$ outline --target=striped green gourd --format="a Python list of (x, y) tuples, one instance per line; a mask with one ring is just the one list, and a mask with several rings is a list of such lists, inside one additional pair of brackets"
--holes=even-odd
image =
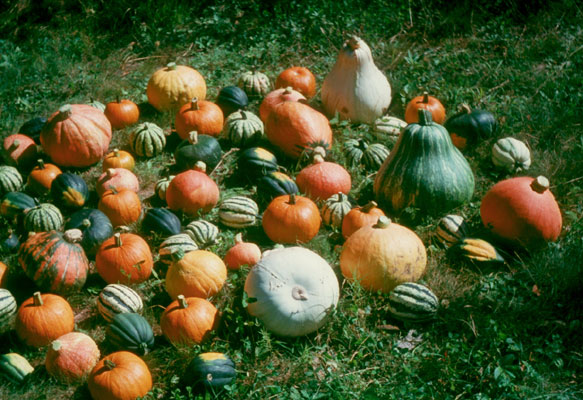
[(474, 191), (474, 176), (468, 163), (461, 153), (453, 144), (447, 130), (440, 125), (433, 122), (429, 110), (419, 109), (419, 123), (409, 124), (403, 131), (397, 143), (377, 173), (373, 187), (375, 199), (381, 208), (390, 209), (398, 213), (409, 207), (419, 208), (423, 212), (432, 215), (442, 214), (470, 200)]
[(248, 197), (242, 196), (233, 196), (222, 201), (219, 207), (219, 220), (223, 225), (234, 228), (241, 228), (254, 225), (259, 211), (257, 203)]
[(24, 226), (28, 232), (44, 232), (53, 230), (57, 231), (62, 228), (64, 221), (62, 214), (56, 206), (50, 203), (42, 203), (37, 206), (29, 209), (25, 211)]
[(366, 168), (372, 170), (378, 170), (389, 155), (390, 151), (386, 146), (380, 143), (374, 143), (369, 145), (367, 149), (363, 153), (362, 161)]
[(189, 234), (185, 233), (180, 233), (175, 235), (170, 236), (160, 244), (158, 252), (159, 260), (163, 263), (168, 265), (172, 263), (172, 254), (180, 249), (185, 253), (191, 251), (198, 250), (198, 246), (194, 241)]
[(459, 215), (449, 214), (440, 219), (434, 235), (438, 241), (446, 247), (449, 247), (457, 242), (467, 236), (469, 230), (463, 217)]
[(216, 243), (219, 232), (219, 230), (217, 226), (205, 220), (198, 220), (190, 222), (184, 229), (184, 232), (188, 234), (199, 248), (200, 249), (204, 249)]
[(379, 139), (382, 139), (383, 141), (396, 142), (402, 131), (407, 125), (406, 122), (398, 118), (386, 115), (379, 118), (374, 122), (373, 126), (373, 130), (378, 133)]
[(146, 122), (138, 125), (131, 132), (129, 141), (132, 151), (137, 155), (141, 157), (153, 157), (161, 153), (166, 145), (166, 137), (162, 129), (154, 123)]
[(248, 111), (239, 110), (229, 115), (224, 124), (221, 136), (225, 138), (231, 142), (234, 147), (245, 148), (256, 143), (265, 137), (264, 130), (264, 125), (260, 118), (254, 114)]
[(9, 192), (17, 192), (22, 188), (23, 184), (23, 180), (22, 176), (16, 168), (11, 166), (5, 165), (0, 165), (0, 195), (3, 195)]
[(0, 332), (3, 332), (9, 329), (11, 325), (11, 322), (16, 313), (17, 309), (17, 303), (14, 297), (9, 290), (0, 287)]
[(112, 346), (119, 350), (127, 350), (135, 353), (139, 355), (145, 355), (153, 348), (155, 339), (153, 332), (151, 327), (144, 317), (136, 313), (123, 313), (115, 315), (108, 327), (106, 335), (107, 339)]
[(331, 196), (325, 201), (321, 209), (321, 213), (322, 219), (325, 224), (330, 225), (337, 228), (341, 228), (344, 217), (352, 208), (352, 204), (346, 194), (341, 192)]
[(14, 383), (21, 384), (26, 378), (30, 374), (35, 370), (28, 361), (28, 360), (19, 354), (15, 353), (8, 353), (0, 355), (0, 373), (5, 376)]
[(38, 201), (34, 198), (22, 192), (9, 192), (4, 195), (0, 204), (0, 215), (10, 219), (20, 216), (26, 210), (34, 207), (38, 205)]
[(156, 182), (155, 187), (155, 192), (161, 200), (166, 201), (166, 192), (170, 183), (175, 176), (173, 175), (169, 175), (171, 176), (161, 178), (161, 179)]
[(388, 302), (389, 311), (392, 316), (400, 320), (407, 321), (422, 321), (431, 319), (435, 317), (439, 306), (439, 302), (437, 297), (430, 289), (423, 285), (412, 282), (407, 282), (397, 286), (390, 292)]
[(126, 313), (141, 313), (143, 309), (143, 302), (139, 294), (129, 287), (122, 284), (109, 284), (102, 289), (97, 300), (97, 308), (99, 312), (106, 321), (111, 322), (117, 314)]

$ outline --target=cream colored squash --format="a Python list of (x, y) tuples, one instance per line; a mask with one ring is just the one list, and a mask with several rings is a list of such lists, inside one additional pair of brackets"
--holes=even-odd
[(506, 137), (498, 140), (494, 145), (492, 149), (492, 161), (494, 165), (510, 172), (517, 172), (522, 170), (526, 170), (530, 167), (531, 161), (530, 151), (524, 142), (521, 141), (512, 137)]
[(322, 91), (322, 100), (326, 113), (332, 117), (337, 111), (341, 119), (349, 119), (354, 122), (372, 123), (386, 112), (391, 102), (391, 87), (385, 75), (378, 69), (373, 60), (370, 48), (363, 40), (356, 36), (351, 36), (344, 44), (338, 56), (336, 63), (323, 82)]

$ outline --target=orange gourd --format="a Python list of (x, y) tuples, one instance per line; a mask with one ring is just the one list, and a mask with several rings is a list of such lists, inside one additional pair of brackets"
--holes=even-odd
[(335, 194), (340, 193), (348, 194), (351, 188), (351, 177), (347, 170), (339, 164), (331, 162), (325, 161), (323, 157), (326, 151), (322, 148), (316, 148), (314, 151), (313, 164), (302, 169), (296, 177), (296, 182), (300, 191), (305, 194), (314, 201), (325, 200)]
[(51, 343), (46, 354), (45, 365), (47, 372), (58, 380), (66, 383), (71, 382), (80, 381), (87, 377), (100, 359), (100, 352), (98, 347), (94, 340), (86, 334), (78, 332), (71, 332), (61, 336)]
[(98, 209), (107, 215), (114, 227), (124, 225), (128, 225), (132, 223), (137, 222), (141, 214), (141, 202), (137, 193), (129, 189), (122, 189), (118, 191), (117, 189), (111, 189), (106, 191), (102, 194), (98, 204)]
[(342, 233), (345, 240), (356, 231), (364, 226), (371, 226), (375, 224), (381, 216), (386, 216), (383, 210), (377, 207), (377, 202), (372, 201), (362, 207), (358, 207), (351, 210), (344, 217), (342, 224)]
[(114, 236), (104, 241), (97, 252), (95, 259), (96, 268), (100, 276), (109, 284), (117, 283), (128, 284), (139, 283), (146, 280), (150, 277), (153, 266), (153, 258), (149, 245), (141, 236), (130, 233), (116, 233)]
[(5, 263), (0, 261), (0, 288), (6, 288), (7, 281), (8, 275), (8, 267)]
[(57, 166), (50, 163), (46, 163), (41, 159), (39, 159), (36, 166), (32, 170), (27, 179), (27, 189), (37, 195), (41, 195), (50, 191), (52, 182), (56, 177), (62, 173), (61, 169)]
[(193, 169), (182, 172), (174, 177), (171, 181), (166, 191), (166, 201), (170, 209), (174, 211), (181, 211), (190, 216), (196, 216), (200, 211), (205, 212), (209, 212), (217, 203), (219, 199), (219, 189), (216, 183), (206, 175), (204, 163), (198, 162)]
[(418, 96), (412, 99), (408, 104), (405, 111), (405, 121), (409, 124), (419, 122), (418, 111), (420, 109), (425, 109), (431, 112), (432, 120), (439, 124), (444, 124), (446, 117), (446, 112), (444, 107), (438, 99), (428, 94), (428, 92), (424, 92), (423, 96)]
[(219, 313), (215, 306), (208, 301), (204, 299), (196, 297), (190, 297), (186, 298), (182, 295), (178, 295), (176, 300), (171, 303), (162, 314), (160, 321), (160, 326), (164, 335), (172, 344), (185, 345), (201, 344), (213, 330), (217, 328), (219, 320)]
[(279, 196), (272, 200), (264, 212), (262, 219), (262, 225), (265, 232), (271, 240), (277, 243), (287, 243), (292, 244), (308, 242), (318, 233), (321, 223), (321, 219), (318, 207), (313, 201), (306, 197), (291, 194)]
[(135, 160), (131, 153), (126, 151), (115, 148), (112, 152), (108, 153), (105, 157), (102, 164), (102, 169), (104, 172), (111, 168), (124, 168), (131, 171), (135, 168)]
[(203, 134), (216, 137), (222, 132), (224, 121), (223, 113), (219, 106), (212, 102), (193, 98), (191, 102), (182, 106), (176, 115), (175, 120), (175, 130), (182, 139), (188, 139), (190, 132), (195, 131), (199, 134)]
[(131, 190), (137, 193), (139, 190), (139, 181), (136, 175), (128, 169), (122, 168), (109, 168), (98, 177), (95, 187), (98, 194), (101, 198), (104, 192), (113, 188), (119, 191), (123, 189)]
[(275, 87), (276, 89), (280, 88), (291, 87), (296, 90), (309, 99), (315, 96), (316, 92), (316, 79), (312, 72), (308, 68), (299, 66), (293, 66), (282, 71), (278, 76), (275, 83)]
[(122, 129), (138, 122), (140, 113), (137, 104), (130, 100), (126, 99), (121, 99), (118, 97), (115, 101), (107, 103), (104, 113), (110, 122), (113, 129)]
[(267, 122), (267, 119), (272, 110), (278, 105), (282, 103), (287, 101), (298, 102), (302, 102), (307, 103), (307, 100), (305, 96), (299, 92), (288, 86), (288, 87), (277, 89), (267, 94), (262, 101), (259, 108), (259, 115), (264, 124)]
[(194, 297), (207, 298), (213, 296), (220, 291), (224, 284), (227, 276), (227, 270), (225, 264), (218, 256), (211, 252), (204, 250), (197, 250), (186, 252), (180, 250), (172, 255), (173, 261), (167, 271), (165, 283), (167, 291), (172, 299), (176, 299), (178, 295), (182, 294), (188, 297)]
[(228, 268), (232, 270), (239, 270), (243, 265), (247, 265), (250, 267), (254, 266), (259, 260), (262, 254), (260, 248), (254, 243), (243, 241), (242, 235), (240, 232), (235, 235), (235, 245), (228, 250), (224, 258), (225, 263)]

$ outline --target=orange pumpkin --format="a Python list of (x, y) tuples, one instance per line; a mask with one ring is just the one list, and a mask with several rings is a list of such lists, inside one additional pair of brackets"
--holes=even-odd
[(95, 400), (132, 400), (143, 397), (151, 390), (153, 385), (151, 373), (147, 365), (139, 356), (127, 351), (117, 351), (106, 356), (97, 363), (91, 372), (88, 379), (88, 386), (91, 397)]
[(169, 63), (167, 66), (156, 71), (151, 77), (147, 86), (147, 95), (149, 103), (159, 111), (177, 110), (183, 105), (188, 103), (192, 98), (205, 99), (207, 89), (205, 81), (202, 75), (196, 70), (190, 67), (173, 63)]
[(262, 219), (262, 226), (267, 236), (273, 241), (279, 243), (287, 243), (292, 244), (308, 242), (318, 233), (321, 223), (321, 219), (318, 207), (313, 201), (306, 197), (291, 194), (279, 196), (272, 200), (264, 212)]
[(131, 171), (135, 168), (135, 160), (131, 153), (126, 151), (115, 148), (112, 152), (108, 153), (105, 157), (102, 164), (102, 169), (104, 172), (111, 168), (124, 168)]
[(205, 134), (211, 136), (217, 136), (222, 132), (224, 121), (223, 113), (219, 106), (212, 102), (193, 98), (191, 102), (182, 106), (176, 115), (175, 120), (175, 130), (182, 139), (188, 139), (190, 131), (196, 131), (200, 134)]
[(138, 235), (130, 233), (116, 233), (114, 236), (104, 241), (97, 252), (95, 259), (96, 268), (100, 276), (109, 284), (117, 283), (128, 284), (139, 283), (146, 280), (150, 277), (153, 266), (153, 258), (149, 245), (143, 238)]
[(101, 197), (105, 191), (115, 188), (117, 190), (128, 189), (137, 193), (139, 190), (139, 181), (136, 175), (128, 169), (122, 168), (109, 168), (99, 176), (95, 186), (98, 194)]
[(99, 161), (107, 152), (112, 136), (112, 130), (110, 122), (100, 110), (89, 105), (81, 104), (67, 105), (63, 106), (48, 119), (41, 132), (40, 141), (44, 150), (51, 158), (56, 165), (70, 167), (87, 167)]
[(286, 101), (301, 102), (307, 103), (307, 100), (305, 96), (299, 92), (288, 86), (289, 87), (277, 89), (267, 94), (262, 101), (259, 108), (259, 115), (261, 120), (265, 123), (267, 122), (267, 119), (272, 110), (278, 105)]
[(8, 278), (8, 267), (5, 263), (0, 261), (0, 288), (6, 288), (6, 286)]
[(377, 207), (377, 202), (371, 201), (364, 206), (355, 208), (349, 211), (345, 216), (342, 223), (342, 233), (345, 240), (356, 231), (364, 226), (371, 226), (375, 224), (381, 216), (386, 216), (383, 210)]
[(98, 204), (98, 209), (107, 215), (114, 227), (131, 224), (132, 223), (137, 222), (141, 214), (141, 202), (137, 193), (132, 190), (126, 189), (116, 190), (118, 189), (112, 189), (104, 192), (101, 197)]
[(171, 303), (162, 314), (160, 322), (160, 326), (165, 337), (173, 344), (188, 345), (199, 344), (203, 342), (213, 330), (217, 328), (219, 320), (219, 313), (215, 306), (207, 300), (196, 297), (190, 297), (186, 298), (182, 295), (178, 295), (176, 300)]
[(3, 149), (2, 156), (6, 164), (18, 167), (28, 168), (28, 167), (33, 165), (38, 156), (37, 146), (33, 139), (23, 134), (13, 134), (6, 137), (3, 142)]
[(46, 354), (45, 365), (47, 371), (50, 375), (63, 382), (73, 382), (82, 380), (87, 377), (100, 359), (100, 352), (98, 347), (94, 340), (86, 334), (78, 332), (71, 332), (61, 336), (51, 343)]
[(224, 259), (226, 265), (230, 270), (239, 270), (243, 265), (247, 265), (251, 267), (257, 263), (261, 257), (261, 249), (254, 243), (248, 242), (244, 242), (240, 232), (235, 235), (235, 245), (230, 248), (227, 252)]
[(50, 191), (52, 182), (56, 177), (62, 173), (61, 169), (57, 166), (50, 163), (46, 163), (41, 159), (39, 159), (36, 166), (32, 170), (27, 179), (27, 189), (31, 191), (33, 194), (40, 195), (44, 194)]
[(104, 113), (110, 122), (113, 129), (122, 129), (138, 122), (140, 113), (137, 104), (130, 100), (126, 99), (121, 99), (118, 97), (116, 101), (107, 103)]
[(196, 216), (200, 211), (205, 212), (209, 212), (217, 203), (219, 199), (219, 189), (216, 183), (206, 175), (204, 163), (198, 162), (194, 169), (189, 170), (182, 172), (174, 177), (171, 181), (166, 191), (166, 201), (170, 209), (174, 211), (181, 211), (190, 216)]
[(432, 96), (428, 95), (428, 92), (424, 92), (423, 96), (418, 96), (412, 99), (408, 104), (405, 111), (405, 121), (409, 124), (419, 122), (418, 111), (420, 109), (425, 109), (431, 112), (432, 118), (433, 121), (439, 124), (444, 124), (446, 117), (446, 112), (444, 107), (438, 99)]
[(227, 270), (225, 265), (221, 259), (213, 253), (205, 250), (195, 250), (184, 253), (180, 250), (172, 255), (173, 261), (167, 271), (165, 283), (166, 289), (172, 299), (176, 299), (179, 294), (183, 294), (188, 297), (196, 297), (207, 298), (213, 296), (220, 291), (224, 284), (227, 276)]
[(535, 179), (530, 177), (515, 177), (496, 183), (486, 194), (482, 200), (480, 212), (484, 226), (498, 236), (511, 242), (531, 249), (539, 247), (548, 242), (557, 240), (562, 228), (562, 218), (560, 209), (552, 193), (549, 189), (549, 182), (547, 178), (540, 176)]
[(292, 101), (286, 101), (273, 108), (272, 112), (268, 116), (265, 126), (266, 135), (269, 141), (274, 145), (278, 147), (287, 155), (292, 158), (297, 159), (305, 148), (320, 146), (326, 149), (330, 149), (333, 141), (333, 134), (328, 120), (325, 116), (308, 105)]
[(30, 346), (41, 347), (47, 345), (59, 337), (74, 330), (74, 316), (72, 308), (66, 300), (58, 295), (35, 292), (33, 296), (24, 301), (19, 308), (15, 323), (15, 330), (17, 335), (21, 341)]
[(275, 89), (280, 88), (291, 87), (299, 92), (307, 98), (310, 99), (316, 95), (316, 79), (312, 72), (308, 68), (297, 66), (293, 66), (281, 72), (278, 76), (275, 83)]
[(345, 168), (336, 163), (325, 161), (322, 154), (325, 154), (325, 150), (321, 148), (317, 148), (314, 153), (313, 164), (302, 169), (296, 177), (296, 182), (300, 191), (305, 194), (314, 201), (325, 200), (338, 193), (348, 194), (351, 188), (351, 176)]

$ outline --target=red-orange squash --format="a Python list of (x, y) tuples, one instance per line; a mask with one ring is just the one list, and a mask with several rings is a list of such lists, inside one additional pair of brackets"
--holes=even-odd
[(41, 132), (40, 141), (44, 150), (51, 158), (56, 165), (70, 167), (86, 167), (96, 163), (106, 154), (112, 137), (112, 130), (110, 122), (101, 111), (91, 106), (82, 104), (68, 104), (63, 106), (48, 119)]
[(412, 99), (408, 104), (405, 111), (405, 121), (409, 124), (419, 122), (419, 117), (418, 115), (419, 109), (425, 109), (431, 112), (432, 120), (439, 124), (444, 124), (446, 117), (446, 112), (442, 103), (436, 98), (428, 94), (428, 92), (424, 92), (423, 96), (418, 96)]
[(288, 86), (288, 87), (277, 89), (267, 94), (262, 101), (259, 108), (259, 115), (264, 124), (267, 122), (268, 116), (275, 107), (280, 104), (287, 101), (300, 102), (308, 103), (305, 96), (299, 92)]
[(126, 168), (109, 168), (98, 177), (96, 184), (96, 190), (100, 198), (104, 192), (113, 188), (119, 191), (123, 189), (131, 190), (137, 193), (139, 190), (139, 181), (136, 175)]
[(36, 160), (38, 155), (37, 146), (33, 139), (23, 134), (13, 134), (4, 138), (2, 157), (6, 164), (23, 168), (28, 168), (33, 165)]
[(89, 336), (80, 332), (71, 332), (61, 336), (51, 343), (47, 351), (45, 362), (46, 369), (49, 374), (60, 381), (68, 383), (80, 381), (87, 377), (100, 359), (100, 352), (98, 347), (94, 340)]
[(149, 245), (141, 236), (130, 233), (116, 233), (114, 236), (104, 241), (97, 252), (95, 259), (96, 268), (100, 276), (109, 284), (117, 283), (128, 284), (140, 283), (146, 280), (150, 277), (153, 266), (153, 258)]
[(5, 263), (0, 261), (0, 288), (6, 288), (7, 280), (8, 282), (8, 267)]
[(130, 100), (117, 98), (116, 101), (107, 103), (104, 113), (110, 122), (113, 129), (122, 129), (138, 122), (140, 113), (137, 104)]
[(186, 298), (182, 295), (178, 295), (177, 299), (170, 304), (163, 313), (160, 320), (160, 326), (164, 335), (172, 344), (187, 345), (199, 344), (203, 342), (213, 330), (217, 328), (219, 320), (219, 313), (215, 306), (207, 300), (196, 297), (190, 297)]
[(225, 255), (224, 260), (227, 267), (232, 270), (238, 270), (244, 265), (251, 267), (257, 263), (261, 257), (262, 254), (260, 248), (254, 243), (244, 241), (240, 232), (235, 237), (235, 244), (229, 249)]
[(317, 206), (313, 201), (306, 197), (291, 194), (279, 196), (272, 200), (264, 212), (262, 219), (262, 226), (267, 236), (273, 241), (277, 243), (286, 243), (290, 244), (303, 243), (310, 241), (318, 233), (321, 223), (321, 219), (319, 210)]
[(124, 225), (128, 225), (132, 223), (137, 222), (141, 214), (141, 202), (138, 195), (135, 191), (128, 189), (124, 189), (118, 190), (115, 189), (111, 190), (107, 190), (102, 194), (98, 204), (98, 209), (107, 215), (114, 227)]
[(275, 83), (275, 87), (276, 89), (280, 88), (291, 87), (296, 90), (309, 99), (315, 96), (316, 92), (316, 79), (312, 72), (308, 68), (299, 66), (293, 66), (282, 71), (278, 76)]
[(170, 209), (174, 211), (181, 211), (190, 216), (195, 216), (200, 212), (209, 212), (217, 203), (219, 199), (219, 189), (216, 183), (206, 175), (204, 164), (199, 164), (193, 169), (182, 172), (175, 176), (170, 183), (166, 191), (166, 201)]
[(227, 275), (227, 270), (225, 265), (221, 258), (209, 251), (203, 250), (197, 250), (186, 252), (180, 250), (172, 255), (173, 261), (167, 271), (165, 283), (167, 291), (172, 299), (176, 299), (178, 295), (182, 294), (187, 297), (194, 297), (207, 298), (213, 296), (218, 293), (225, 283)]
[(339, 164), (333, 162), (325, 161), (322, 155), (325, 151), (321, 148), (322, 152), (315, 152), (312, 164), (302, 169), (296, 177), (296, 182), (300, 192), (305, 194), (314, 201), (325, 200), (338, 193), (348, 194), (351, 188), (351, 177), (347, 170)]
[(562, 218), (560, 209), (552, 193), (549, 189), (549, 182), (547, 178), (540, 176), (536, 178), (526, 177), (515, 177), (496, 183), (486, 194), (482, 200), (480, 212), (484, 226), (496, 235), (513, 243), (531, 249), (539, 247), (548, 242), (557, 240), (562, 228)]
[(203, 134), (216, 137), (220, 134), (223, 128), (224, 120), (223, 113), (219, 106), (212, 102), (195, 98), (189, 103), (182, 106), (176, 115), (175, 120), (175, 130), (182, 139), (188, 139), (190, 132), (195, 131), (199, 134)]

